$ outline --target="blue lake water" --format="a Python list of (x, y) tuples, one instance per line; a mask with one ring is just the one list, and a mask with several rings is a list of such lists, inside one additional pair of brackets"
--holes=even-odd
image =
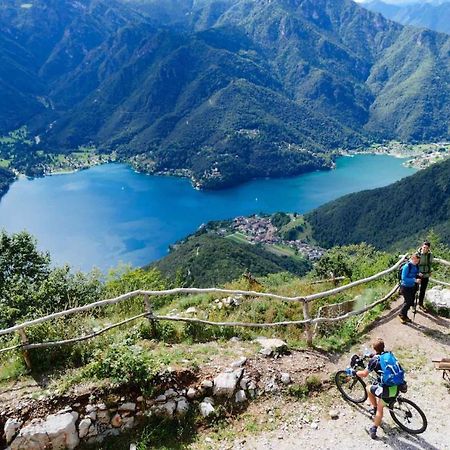
[(53, 262), (57, 264), (69, 263), (75, 268), (87, 271), (95, 266), (105, 271), (121, 262), (142, 266), (165, 255), (169, 244), (193, 232), (204, 222), (263, 212), (269, 213), (280, 211), (303, 213), (347, 193), (384, 186), (414, 173), (414, 169), (404, 167), (402, 159), (381, 155), (358, 155), (338, 158), (336, 170), (315, 172), (291, 178), (254, 180), (237, 187), (221, 191), (208, 192), (193, 190), (188, 179), (140, 175), (124, 164), (109, 164), (74, 173), (35, 179), (22, 178), (14, 183), (0, 202), (0, 227), (10, 232), (26, 230), (37, 237), (39, 247), (50, 252)]

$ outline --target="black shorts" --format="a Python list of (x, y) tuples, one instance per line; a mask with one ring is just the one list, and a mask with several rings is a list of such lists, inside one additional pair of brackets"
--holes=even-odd
[(375, 384), (370, 386), (370, 391), (372, 394), (386, 402), (387, 402), (391, 399), (395, 398), (398, 393), (398, 386), (382, 386), (378, 384)]

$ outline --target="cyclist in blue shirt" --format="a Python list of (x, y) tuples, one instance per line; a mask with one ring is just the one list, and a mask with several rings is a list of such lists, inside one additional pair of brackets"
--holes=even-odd
[(377, 383), (367, 386), (368, 397), (372, 406), (371, 413), (374, 417), (373, 424), (369, 429), (369, 434), (372, 439), (376, 439), (377, 435), (377, 429), (380, 425), (383, 417), (383, 410), (385, 403), (389, 403), (390, 399), (395, 397), (398, 393), (398, 386), (382, 386), (381, 382), (382, 372), (379, 356), (385, 352), (385, 345), (383, 339), (378, 338), (373, 342), (372, 346), (375, 352), (371, 357), (371, 358), (366, 369), (357, 371), (351, 369), (353, 375), (364, 378), (368, 376), (370, 372), (375, 372), (377, 375)]

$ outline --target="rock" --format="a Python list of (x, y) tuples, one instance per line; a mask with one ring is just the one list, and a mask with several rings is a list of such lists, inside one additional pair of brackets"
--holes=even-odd
[(179, 395), (178, 394), (174, 389), (167, 389), (164, 394), (167, 398), (168, 399), (173, 398)]
[(90, 414), (91, 412), (95, 412), (97, 411), (97, 407), (93, 405), (89, 404), (87, 404), (85, 410), (86, 410), (86, 414)]
[(137, 445), (135, 443), (131, 443), (130, 445), (130, 449), (128, 450), (137, 450)]
[(246, 390), (247, 390), (250, 380), (249, 378), (245, 377), (241, 379), (239, 385), (241, 389)]
[(73, 409), (69, 406), (66, 406), (66, 407), (56, 413), (57, 414), (64, 414), (68, 412), (71, 412), (72, 410)]
[(209, 380), (203, 380), (201, 383), (201, 388), (206, 391), (212, 388), (213, 388), (213, 381)]
[(71, 413), (63, 413), (65, 414), (49, 415), (45, 421), (41, 420), (33, 421), (28, 425), (22, 428), (18, 435), (11, 444), (11, 450), (18, 450), (22, 449), (33, 450), (39, 450), (47, 448), (54, 450), (66, 449), (73, 450), (79, 443), (79, 439), (75, 424), (75, 420)]
[(267, 338), (261, 337), (254, 340), (262, 346), (260, 353), (266, 356), (271, 356), (272, 354), (277, 355), (282, 354), (287, 352), (288, 348), (287, 344), (283, 340), (274, 338)]
[(244, 390), (239, 390), (236, 392), (235, 399), (236, 403), (241, 403), (246, 401), (247, 399), (246, 395)]
[(122, 418), (119, 413), (116, 413), (111, 420), (111, 425), (116, 428), (119, 428), (122, 424)]
[(232, 397), (236, 389), (239, 379), (236, 373), (232, 372), (233, 373), (222, 373), (217, 376), (214, 380), (213, 395), (218, 396), (223, 396), (228, 398)]
[(203, 417), (207, 417), (215, 412), (213, 405), (211, 403), (203, 401), (199, 405), (200, 412)]
[(154, 400), (157, 402), (166, 402), (167, 398), (165, 395), (160, 395)]
[(32, 450), (40, 450), (51, 446), (51, 442), (43, 425), (43, 421), (38, 419), (34, 419), (27, 425), (21, 429), (17, 437), (13, 441), (10, 446), (11, 450), (19, 450), (23, 449)]
[(291, 378), (289, 374), (290, 373), (282, 373), (280, 378), (281, 382), (285, 385), (287, 385), (291, 383)]
[(316, 422), (312, 422), (314, 423), (311, 423), (310, 427), (315, 430), (317, 430), (319, 428), (319, 424)]
[(81, 439), (85, 438), (88, 434), (90, 426), (91, 426), (92, 422), (89, 418), (85, 418), (81, 420), (78, 426), (79, 432), (79, 436)]
[(176, 408), (176, 415), (181, 416), (183, 416), (188, 412), (189, 408), (189, 403), (185, 400), (187, 399), (183, 399), (179, 401), (178, 402)]
[(203, 400), (203, 402), (209, 403), (213, 405), (215, 404), (214, 398), (210, 397), (205, 397)]
[(129, 403), (125, 403), (119, 406), (118, 411), (121, 412), (135, 412), (136, 408), (136, 404), (131, 402), (127, 402)]
[(94, 411), (90, 412), (90, 413), (85, 416), (89, 418), (92, 420), (96, 420), (97, 414), (95, 411)]
[(190, 307), (184, 312), (187, 314), (193, 314), (193, 315), (197, 314), (197, 309), (194, 307)]
[(142, 396), (138, 396), (136, 399), (137, 402), (140, 403), (144, 402), (144, 397)]
[(447, 289), (441, 286), (434, 286), (434, 287), (426, 291), (426, 300), (430, 302), (433, 306), (439, 309), (441, 308), (445, 309), (450, 310), (450, 289)]
[(238, 337), (235, 336), (231, 338), (230, 341), (231, 342), (239, 342), (242, 340), (240, 339), (242, 338)]
[(340, 411), (336, 410), (333, 409), (329, 411), (329, 415), (331, 419), (335, 420), (339, 418), (339, 412)]
[(191, 400), (196, 398), (198, 395), (198, 391), (195, 389), (191, 387), (192, 388), (189, 388), (186, 395), (187, 395), (187, 398)]
[(97, 409), (101, 411), (107, 410), (109, 408), (105, 405), (107, 404), (102, 403), (97, 405)]
[(153, 410), (157, 416), (161, 416), (170, 418), (173, 417), (176, 408), (176, 404), (174, 400), (170, 400), (165, 403), (161, 405), (159, 405), (153, 408)]
[(17, 419), (13, 418), (9, 418), (6, 422), (4, 428), (5, 438), (8, 445), (12, 440), (21, 426), (22, 426), (23, 422)]
[(107, 425), (110, 423), (110, 414), (108, 410), (99, 410), (97, 413), (97, 421), (102, 424)]
[(232, 363), (231, 366), (233, 368), (238, 368), (244, 366), (247, 361), (247, 359), (246, 357), (242, 357)]
[(133, 428), (135, 424), (135, 418), (131, 416), (132, 417), (129, 417), (123, 418), (122, 424), (123, 423), (122, 427), (124, 430)]

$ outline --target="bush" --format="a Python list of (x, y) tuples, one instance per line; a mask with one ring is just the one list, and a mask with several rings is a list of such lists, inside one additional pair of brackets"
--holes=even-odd
[(84, 375), (101, 379), (109, 378), (116, 384), (132, 383), (137, 385), (144, 386), (152, 381), (160, 368), (151, 357), (143, 351), (141, 347), (135, 345), (127, 346), (120, 344), (113, 344), (105, 351), (98, 351), (95, 355), (95, 361), (89, 364), (84, 370)]

